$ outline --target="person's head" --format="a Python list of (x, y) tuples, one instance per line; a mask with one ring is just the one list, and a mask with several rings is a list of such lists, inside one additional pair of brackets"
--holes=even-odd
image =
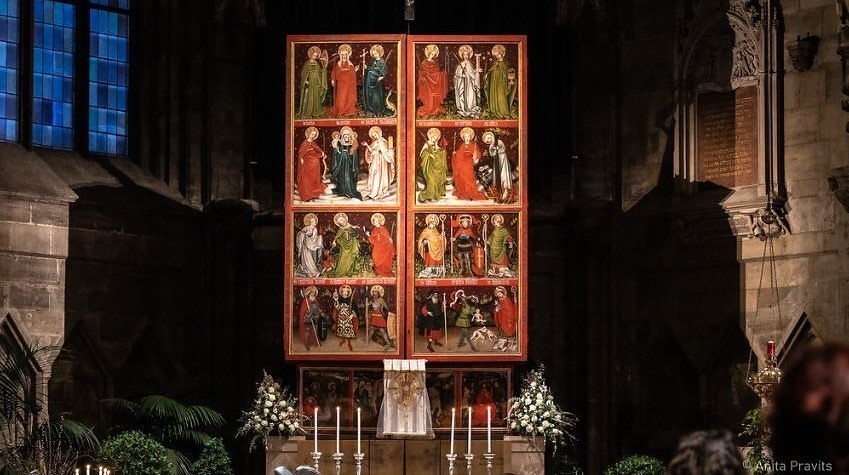
[(351, 287), (348, 285), (341, 285), (339, 289), (339, 295), (344, 298), (346, 298), (351, 297), (353, 292)]
[(726, 430), (711, 430), (694, 432), (681, 438), (677, 451), (667, 467), (667, 475), (743, 475), (747, 473), (743, 466), (743, 460), (732, 433)]
[(440, 218), (435, 214), (430, 214), (426, 216), (425, 220), (428, 227), (428, 228), (435, 229), (436, 227), (440, 222)]
[(427, 142), (431, 145), (436, 145), (437, 141), (441, 138), (441, 132), (437, 127), (428, 129), (426, 134), (427, 138)]
[(376, 140), (382, 137), (382, 132), (381, 128), (377, 126), (374, 126), (370, 128), (368, 133), (370, 138), (374, 140)]
[(370, 49), (370, 54), (374, 59), (378, 59), (382, 58), (384, 54), (384, 50), (383, 46), (379, 44), (374, 44)]
[(317, 299), (318, 292), (317, 288), (314, 286), (310, 286), (305, 289), (304, 290), (304, 294), (307, 298), (309, 301), (313, 302)]
[(341, 141), (345, 144), (351, 144), (354, 139), (354, 132), (349, 126), (345, 126), (340, 129), (339, 134), (340, 132)]
[(435, 44), (430, 44), (425, 47), (424, 52), (425, 57), (429, 60), (433, 60), (438, 57), (439, 53), (439, 47)]
[(383, 226), (385, 223), (385, 216), (381, 213), (375, 213), (371, 216), (370, 220), (371, 224), (376, 227)]
[(385, 294), (385, 290), (383, 286), (379, 285), (375, 285), (371, 287), (371, 295), (375, 298), (379, 298), (384, 296)]
[(473, 54), (473, 50), (471, 46), (469, 45), (463, 45), (459, 47), (458, 52), (459, 57), (464, 60), (467, 60), (471, 58)]
[(303, 223), (305, 227), (313, 227), (317, 225), (318, 221), (318, 220), (317, 216), (313, 213), (307, 213), (303, 218)]
[(319, 135), (319, 132), (317, 128), (313, 126), (310, 126), (305, 130), (304, 135), (307, 140), (311, 142), (315, 140)]
[(475, 133), (473, 129), (469, 127), (465, 127), (460, 131), (460, 135), (465, 144), (469, 144), (474, 137)]
[(482, 141), (486, 144), (490, 145), (494, 143), (495, 141), (495, 137), (494, 133), (490, 132), (485, 132), (482, 136)]
[(491, 53), (496, 60), (501, 60), (505, 57), (506, 51), (506, 50), (504, 46), (500, 44), (497, 44), (492, 47)]
[(459, 216), (459, 222), (462, 228), (469, 228), (471, 223), (471, 216), (467, 214), (466, 214)]
[(772, 427), (771, 445), (776, 461), (789, 463), (793, 460), (800, 462), (815, 462), (822, 461), (833, 464), (834, 473), (849, 473), (849, 346), (837, 342), (808, 347), (800, 357), (787, 366), (775, 394), (773, 411), (769, 419)]
[(348, 218), (347, 214), (343, 213), (337, 213), (334, 217), (334, 223), (340, 228), (345, 227), (347, 226), (349, 221)]
[(494, 290), (494, 295), (498, 300), (505, 298), (507, 294), (506, 288), (502, 286), (497, 286)]
[(350, 55), (351, 57), (352, 50), (351, 46), (347, 44), (343, 44), (338, 47), (337, 52), (339, 56), (341, 61), (345, 62), (349, 61)]
[(310, 60), (317, 60), (321, 54), (321, 49), (317, 46), (311, 46), (307, 51), (307, 55)]
[(432, 294), (431, 292), (430, 298), (433, 303), (437, 303), (439, 300), (439, 294), (435, 292), (433, 292)]
[(500, 214), (494, 214), (491, 218), (491, 222), (494, 227), (502, 227), (503, 225), (504, 219), (502, 215)]

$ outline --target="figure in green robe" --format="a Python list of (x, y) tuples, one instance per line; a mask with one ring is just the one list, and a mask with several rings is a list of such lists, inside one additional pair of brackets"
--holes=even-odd
[(308, 59), (301, 68), (300, 75), (300, 103), (298, 113), (298, 117), (303, 119), (324, 117), (325, 109), (322, 104), (328, 89), (327, 79), (326, 58), (321, 58), (322, 52), (319, 47), (313, 46), (308, 49)]
[(460, 330), (460, 337), (456, 347), (459, 348), (465, 346), (467, 341), (473, 351), (479, 351), (470, 337), (470, 329), (472, 321), (476, 308), (475, 304), (479, 302), (478, 298), (474, 295), (470, 296), (466, 296), (465, 291), (461, 289), (456, 291), (451, 307), (458, 311), (455, 322), (455, 326)]
[(332, 246), (340, 250), (334, 265), (328, 273), (328, 277), (351, 277), (356, 276), (357, 272), (356, 265), (360, 255), (360, 243), (356, 231), (349, 223), (346, 213), (337, 213), (334, 217), (334, 222), (338, 227)]
[(430, 128), (427, 132), (427, 141), (420, 152), (421, 164), (421, 168), (425, 183), (425, 189), (419, 192), (418, 201), (423, 202), (444, 199), (446, 191), (445, 183), (447, 176), (447, 152), (437, 144), (442, 134), (438, 128)]
[(489, 247), (489, 256), (490, 268), (487, 274), (491, 277), (504, 277), (506, 278), (515, 277), (514, 273), (510, 268), (510, 254), (515, 244), (509, 230), (503, 225), (504, 219), (501, 214), (495, 214), (490, 218), (493, 228), (487, 239), (487, 243)]
[(491, 51), (493, 60), (486, 74), (485, 81), (485, 89), (487, 102), (486, 109), (493, 118), (500, 119), (505, 119), (510, 118), (511, 114), (509, 97), (510, 93), (510, 88), (508, 82), (508, 71), (510, 68), (505, 59), (506, 50), (502, 44), (494, 45)]

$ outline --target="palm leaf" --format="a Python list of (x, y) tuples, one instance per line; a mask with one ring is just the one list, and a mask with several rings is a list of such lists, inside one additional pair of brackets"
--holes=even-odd
[(184, 454), (174, 449), (166, 448), (168, 458), (171, 463), (172, 471), (173, 475), (190, 475), (191, 462)]
[(66, 419), (62, 419), (62, 430), (69, 443), (87, 453), (94, 454), (98, 452), (99, 448), (99, 441), (91, 428), (77, 421)]

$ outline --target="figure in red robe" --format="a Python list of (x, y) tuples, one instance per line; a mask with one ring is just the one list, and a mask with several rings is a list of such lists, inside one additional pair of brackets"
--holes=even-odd
[(323, 161), (326, 157), (326, 153), (322, 149), (315, 141), (318, 137), (319, 133), (317, 128), (311, 126), (306, 129), (305, 134), (305, 139), (300, 145), (298, 151), (298, 164), (296, 178), (296, 182), (300, 199), (303, 203), (319, 197), (323, 194), (325, 187), (322, 181), (322, 171)]
[(475, 398), (472, 417), (472, 426), (487, 426), (487, 408), (490, 408), (490, 412), (489, 416), (490, 420), (495, 421), (497, 416), (496, 406), (493, 401), (492, 393), (485, 382)]
[(497, 286), (494, 291), (495, 301), (494, 319), (496, 327), (499, 329), (504, 338), (514, 338), (516, 335), (517, 319), (515, 304), (507, 294), (505, 287), (501, 286)]
[(452, 174), (454, 186), (454, 196), (459, 199), (476, 200), (484, 200), (488, 197), (477, 188), (475, 168), (481, 157), (481, 152), (476, 142), (473, 140), (475, 136), (474, 130), (468, 127), (464, 127), (460, 132), (463, 143), (455, 149), (452, 155), (451, 162)]
[(430, 116), (445, 112), (443, 105), (448, 90), (446, 73), (440, 69), (436, 59), (439, 54), (439, 47), (433, 43), (425, 47), (424, 52), (426, 58), (419, 66), (417, 84), (417, 97), (422, 104), (417, 110), (417, 116), (420, 117)]
[(317, 300), (318, 292), (316, 286), (310, 286), (303, 290), (303, 298), (298, 312), (301, 338), (307, 350), (312, 346), (319, 345), (319, 330), (320, 320), (322, 316), (321, 309)]
[(395, 247), (391, 235), (384, 225), (385, 223), (385, 216), (381, 213), (374, 213), (371, 218), (371, 222), (373, 226), (369, 234), (369, 241), (371, 245), (373, 265), (375, 274), (381, 277), (394, 277), (393, 264), (395, 256)]
[(338, 49), (339, 60), (334, 65), (331, 72), (331, 84), (333, 87), (333, 105), (328, 112), (328, 116), (345, 117), (356, 116), (358, 112), (357, 103), (357, 73), (359, 69), (359, 65), (355, 65), (349, 60), (352, 53), (351, 45), (343, 44)]

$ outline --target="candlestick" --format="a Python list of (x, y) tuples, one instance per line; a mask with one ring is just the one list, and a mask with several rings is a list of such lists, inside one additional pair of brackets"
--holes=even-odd
[(490, 475), (492, 474), (493, 462), (493, 461), (495, 454), (491, 452), (491, 450), (487, 453), (483, 454), (483, 455), (486, 460), (487, 473)]
[(339, 452), (333, 454), (333, 458), (335, 463), (335, 471), (336, 475), (340, 475), (341, 471), (341, 462), (344, 454)]
[(357, 409), (357, 453), (362, 453), (361, 446), (361, 409), (359, 406)]
[(337, 421), (336, 428), (336, 453), (340, 453), (340, 408), (338, 405), (336, 408), (336, 423)]
[(467, 475), (471, 475), (472, 471), (472, 463), (474, 458), (474, 454), (471, 453), (471, 450), (470, 453), (468, 453), (464, 454), (464, 457), (467, 463)]
[(314, 453), (318, 453), (318, 407), (315, 407), (314, 410)]
[(322, 455), (322, 453), (317, 451), (315, 451), (311, 453), (311, 454), (314, 464), (315, 471), (320, 473), (319, 464), (320, 459)]
[(455, 423), (456, 409), (452, 407), (451, 412), (451, 422), (450, 445), (450, 454), (454, 454), (455, 427)]
[(472, 407), (469, 407), (468, 418), (468, 437), (467, 454), (471, 454), (472, 452), (472, 447), (471, 449), (472, 443)]
[(453, 475), (454, 473), (454, 466), (457, 456), (457, 454), (451, 453), (445, 455), (448, 461), (448, 471), (449, 475)]
[(487, 404), (487, 452), (490, 453), (492, 452), (491, 437), (491, 406)]
[(354, 454), (355, 464), (355, 475), (361, 475), (362, 467), (362, 462), (364, 457), (364, 453), (356, 453)]

